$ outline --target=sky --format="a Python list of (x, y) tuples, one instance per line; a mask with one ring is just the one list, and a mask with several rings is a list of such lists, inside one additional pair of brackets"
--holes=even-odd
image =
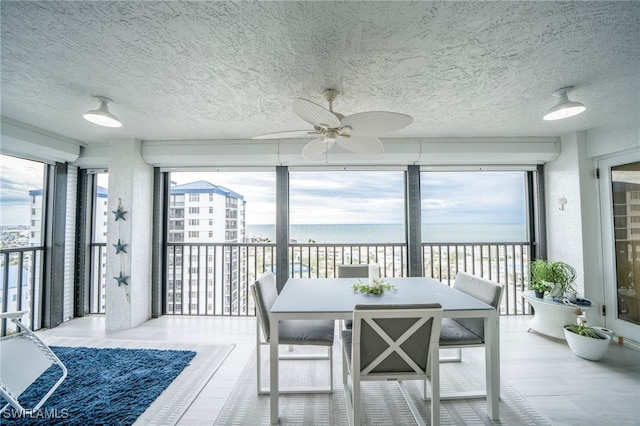
[(0, 155), (0, 226), (11, 225), (29, 225), (30, 210), (30, 199), (28, 194), (30, 190), (37, 189), (42, 189), (43, 185), (44, 166), (40, 163), (35, 162), (2, 155)]
[[(402, 171), (366, 172), (345, 171), (314, 172), (290, 171), (290, 224), (404, 223), (404, 179)], [(453, 172), (423, 172), (423, 210), (422, 215), (424, 223), (525, 223), (524, 172), (477, 172), (465, 174)], [(179, 184), (202, 180), (228, 188), (242, 195), (247, 203), (247, 224), (275, 224), (275, 173), (265, 172), (188, 172), (172, 173), (171, 180)]]
[[(290, 224), (314, 224), (325, 223), (342, 224), (357, 223), (368, 224), (404, 222), (404, 178), (402, 171), (344, 171), (312, 172), (290, 171)], [(525, 223), (525, 207), (524, 172), (423, 172), (421, 184), (423, 205), (422, 214), (423, 223)], [(202, 180), (225, 187), (244, 196), (247, 208), (246, 215), (248, 225), (275, 224), (275, 172), (181, 172), (170, 175), (173, 182), (181, 184)], [(42, 164), (0, 155), (0, 225), (28, 225), (29, 211), (28, 190), (42, 188)], [(106, 174), (104, 179), (99, 179), (100, 185), (107, 186)]]

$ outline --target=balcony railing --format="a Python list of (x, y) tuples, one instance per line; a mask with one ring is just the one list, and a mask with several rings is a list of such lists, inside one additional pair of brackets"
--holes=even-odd
[[(276, 272), (276, 245), (271, 243), (168, 243), (164, 307), (167, 314), (181, 315), (250, 316), (255, 314), (253, 302), (249, 296), (249, 285), (265, 272)], [(522, 291), (528, 288), (531, 247), (530, 243), (423, 243), (422, 252), (424, 276), (434, 278), (448, 285), (452, 284), (458, 271), (463, 271), (483, 276), (506, 286), (499, 313), (506, 315), (517, 315), (530, 313), (521, 296)], [(287, 276), (297, 278), (335, 278), (338, 265), (345, 263), (357, 264), (366, 263), (376, 263), (380, 265), (382, 277), (407, 277), (407, 246), (403, 244), (289, 244), (289, 263)], [(105, 244), (93, 244), (93, 254), (91, 305), (92, 313), (105, 313)]]
[(531, 244), (526, 242), (520, 243), (436, 243), (422, 244), (422, 254), (424, 275), (438, 280), (449, 285), (453, 283), (458, 272), (462, 271), (481, 276), (504, 285), (504, 290), (500, 310), (500, 314), (513, 315), (530, 313), (521, 295), (522, 291), (528, 289), (529, 277), (529, 265), (531, 261)]
[[(32, 329), (39, 329), (41, 321), (40, 313), (43, 277), (43, 261), (44, 247), (25, 247), (21, 248), (0, 249), (0, 256), (0, 292), (0, 304), (2, 312), (26, 310), (30, 313), (22, 319), (23, 323)], [(12, 327), (13, 323), (9, 325), (3, 320), (0, 329), (0, 337), (7, 334), (7, 327)]]

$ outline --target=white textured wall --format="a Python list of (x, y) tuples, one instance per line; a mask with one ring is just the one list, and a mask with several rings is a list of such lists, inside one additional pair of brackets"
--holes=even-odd
[[(108, 237), (107, 241), (106, 292), (106, 328), (110, 330), (127, 329), (135, 327), (151, 317), (151, 274), (152, 218), (153, 168), (143, 161), (141, 154), (141, 141), (133, 139), (110, 141), (109, 182), (109, 219), (107, 223)], [(115, 221), (115, 215), (111, 212), (117, 210), (119, 203), (126, 212), (124, 220)], [(120, 272), (129, 277), (127, 285), (118, 286), (115, 278)], [(126, 245), (126, 253), (115, 254), (114, 245), (119, 240)]]
[[(556, 160), (548, 163), (545, 168), (545, 184), (547, 197), (546, 202), (548, 249), (548, 259), (554, 261), (562, 261), (574, 267), (578, 273), (577, 284), (579, 293), (584, 294), (583, 251), (583, 237), (580, 182), (580, 171), (579, 150), (587, 148), (579, 146), (580, 139), (576, 133), (562, 138), (562, 152)], [(564, 210), (560, 210), (558, 200), (563, 197), (567, 199)]]
[[(580, 293), (595, 302), (594, 310), (589, 311), (589, 320), (593, 323), (603, 323), (599, 308), (604, 302), (604, 291), (602, 243), (600, 236), (601, 224), (598, 183), (595, 177), (595, 168), (598, 159), (640, 148), (640, 128), (638, 124), (622, 128), (600, 128), (568, 135), (561, 137), (562, 151), (557, 160), (546, 163), (545, 172), (548, 251), (548, 259), (565, 261), (575, 267), (578, 273), (577, 285)], [(559, 210), (558, 199), (564, 196), (568, 201), (563, 210)]]
[(637, 120), (626, 126), (618, 127), (609, 126), (596, 128), (592, 129), (587, 132), (587, 139), (588, 153), (589, 157), (607, 156), (622, 151), (631, 149), (640, 150), (640, 117), (637, 117)]

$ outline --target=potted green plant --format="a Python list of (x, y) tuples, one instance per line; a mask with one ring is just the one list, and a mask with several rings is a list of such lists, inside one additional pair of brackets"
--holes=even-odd
[(568, 293), (575, 293), (575, 286), (576, 272), (573, 267), (561, 261), (553, 262), (543, 259), (537, 259), (532, 262), (530, 269), (531, 273), (530, 288), (539, 292), (550, 292), (553, 297), (562, 297)]
[(596, 361), (602, 359), (608, 348), (610, 341), (610, 336), (597, 329), (590, 327), (584, 321), (577, 324), (568, 324), (564, 326), (564, 331), (565, 337), (569, 346), (576, 356), (589, 360)]

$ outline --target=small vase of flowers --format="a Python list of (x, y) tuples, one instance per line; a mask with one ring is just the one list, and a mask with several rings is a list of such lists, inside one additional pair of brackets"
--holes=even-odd
[(357, 292), (375, 295), (381, 295), (385, 290), (390, 291), (396, 291), (396, 287), (392, 284), (389, 283), (379, 278), (374, 278), (376, 279), (372, 279), (370, 283), (365, 283), (360, 280), (353, 284), (353, 290)]

